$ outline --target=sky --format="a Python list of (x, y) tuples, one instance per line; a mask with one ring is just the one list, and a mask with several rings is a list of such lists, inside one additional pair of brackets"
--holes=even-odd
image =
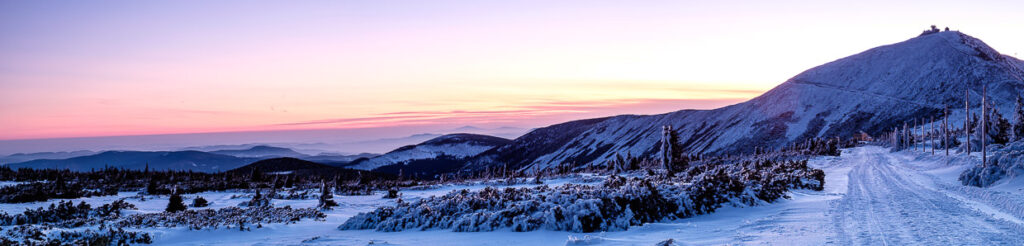
[(0, 141), (134, 135), (334, 129), (402, 129), (401, 134), (454, 128), (459, 126), (535, 128), (570, 120), (624, 114), (657, 114), (683, 109), (710, 109), (740, 102), (761, 94), (806, 69), (874, 47), (910, 39), (932, 24), (966, 32), (1007, 55), (1024, 54), (1023, 1), (498, 1), (1, 1), (0, 6), (0, 130)]

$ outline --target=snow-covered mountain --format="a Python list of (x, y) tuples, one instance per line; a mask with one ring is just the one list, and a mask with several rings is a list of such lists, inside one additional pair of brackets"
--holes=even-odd
[(473, 134), (459, 133), (440, 136), (415, 145), (404, 146), (379, 156), (373, 158), (355, 161), (349, 168), (364, 170), (371, 170), (383, 166), (407, 162), (415, 160), (431, 159), (443, 156), (455, 158), (464, 158), (474, 156), (489, 149), (507, 144), (512, 140), (497, 137)]
[(654, 157), (659, 150), (662, 125), (669, 125), (678, 130), (686, 151), (693, 153), (728, 153), (751, 152), (755, 146), (774, 148), (809, 138), (847, 136), (862, 131), (874, 135), (916, 118), (940, 116), (945, 104), (957, 113), (963, 112), (965, 89), (970, 91), (972, 107), (979, 107), (983, 83), (988, 83), (990, 100), (994, 101), (1004, 114), (1010, 110), (1016, 97), (1024, 87), (1024, 61), (1000, 54), (979, 40), (955, 30), (919, 36), (899, 43), (878, 47), (813, 68), (799, 74), (760, 96), (745, 102), (713, 110), (684, 110), (658, 115), (629, 115), (574, 121), (537, 129), (515, 140), (511, 144), (482, 153), (469, 162), (466, 169), (476, 169), (505, 162), (514, 167), (548, 166), (563, 163), (581, 165), (594, 162), (602, 162), (618, 153)]

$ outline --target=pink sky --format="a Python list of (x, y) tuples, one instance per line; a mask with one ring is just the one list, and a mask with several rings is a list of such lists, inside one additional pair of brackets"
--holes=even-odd
[(0, 130), (0, 140), (205, 132), (384, 127), (403, 126), (433, 129), (442, 126), (471, 125), (485, 127), (510, 126), (532, 128), (574, 119), (625, 114), (652, 114), (692, 108), (711, 109), (751, 98), (810, 67), (877, 46), (909, 39), (931, 24), (947, 25), (982, 39), (1001, 52), (1012, 55), (1024, 51), (1024, 18), (1019, 17), (1022, 1), (713, 1), (558, 1), (303, 1), (301, 5), (256, 1), (118, 1), (78, 2), (4, 1), (0, 3)]

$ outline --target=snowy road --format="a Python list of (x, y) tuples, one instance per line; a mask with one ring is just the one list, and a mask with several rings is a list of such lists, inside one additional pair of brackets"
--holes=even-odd
[(913, 168), (908, 161), (877, 147), (851, 149), (850, 156), (840, 159), (840, 167), (851, 167), (848, 177), (847, 192), (841, 199), (829, 201), (830, 207), (828, 215), (831, 219), (833, 233), (830, 242), (846, 245), (901, 245), (912, 244), (935, 245), (1024, 245), (1024, 231), (1018, 219), (1000, 212), (985, 204), (989, 201), (973, 201), (943, 188), (937, 184), (947, 180), (938, 180), (926, 172)]

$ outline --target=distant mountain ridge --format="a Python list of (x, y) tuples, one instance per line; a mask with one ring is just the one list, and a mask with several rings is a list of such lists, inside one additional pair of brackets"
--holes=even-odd
[(662, 126), (670, 125), (679, 131), (686, 152), (719, 154), (752, 152), (755, 147), (775, 148), (810, 138), (848, 136), (860, 131), (874, 135), (914, 119), (930, 116), (939, 116), (945, 104), (954, 112), (954, 122), (963, 118), (964, 90), (970, 91), (972, 107), (980, 107), (981, 84), (988, 83), (990, 99), (1000, 105), (1001, 112), (1009, 112), (1012, 102), (1024, 87), (1024, 61), (1000, 54), (979, 40), (957, 31), (948, 31), (919, 36), (903, 42), (879, 47), (815, 67), (799, 74), (760, 96), (745, 102), (711, 110), (684, 110), (658, 115), (629, 115), (572, 121), (534, 130), (516, 139), (510, 144), (487, 151), (471, 159), (465, 169), (478, 170), (491, 165), (507, 164), (516, 168), (547, 167), (561, 163), (579, 165), (605, 161), (617, 154), (650, 157), (655, 157), (659, 151)]
[(95, 154), (97, 153), (92, 151), (86, 150), (80, 150), (78, 151), (45, 152), (29, 153), (19, 153), (13, 154), (6, 156), (0, 157), (0, 164), (5, 164), (16, 163), (40, 159), (62, 159)]
[(423, 142), (418, 144), (404, 146), (379, 156), (352, 163), (348, 168), (363, 170), (372, 170), (384, 166), (402, 163), (417, 160), (431, 159), (439, 157), (445, 157), (455, 159), (471, 157), (489, 149), (511, 143), (511, 140), (492, 136), (474, 134), (459, 133), (440, 136)]
[(228, 150), (222, 150), (210, 151), (209, 153), (228, 155), (239, 157), (303, 157), (308, 155), (300, 153), (288, 148), (276, 147), (264, 145), (258, 145), (246, 149)]
[(94, 155), (82, 156), (65, 159), (43, 159), (11, 164), (9, 166), (13, 168), (29, 168), (42, 169), (46, 168), (59, 169), (68, 169), (74, 171), (86, 171), (108, 167), (142, 170), (146, 165), (152, 170), (189, 170), (201, 172), (219, 172), (236, 168), (258, 160), (257, 158), (246, 158), (196, 151), (106, 151)]

